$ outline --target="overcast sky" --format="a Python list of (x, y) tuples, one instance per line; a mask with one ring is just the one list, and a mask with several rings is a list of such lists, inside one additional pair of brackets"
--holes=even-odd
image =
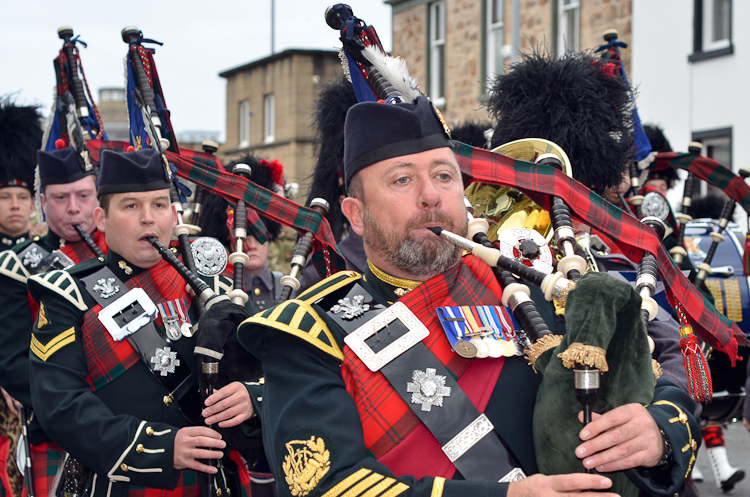
[[(17, 103), (40, 105), (42, 114), (47, 116), (52, 102), (55, 81), (53, 61), (63, 43), (56, 34), (59, 26), (70, 25), (89, 47), (81, 50), (81, 58), (89, 85), (97, 100), (99, 87), (124, 87), (123, 60), (128, 48), (119, 35), (123, 27), (137, 25), (145, 36), (165, 43), (156, 50), (155, 60), (176, 133), (195, 130), (220, 131), (223, 141), (225, 134), (225, 79), (218, 77), (219, 72), (271, 55), (271, 0), (134, 0), (126, 1), (72, 2), (45, 0), (3, 0), (0, 24), (5, 47), (0, 52), (0, 96), (15, 92)], [(291, 48), (335, 49), (339, 47), (338, 34), (325, 24), (324, 15), (328, 2), (319, 0), (275, 0), (275, 52)], [(355, 14), (376, 28), (386, 50), (391, 51), (391, 8), (380, 0), (349, 1)]]

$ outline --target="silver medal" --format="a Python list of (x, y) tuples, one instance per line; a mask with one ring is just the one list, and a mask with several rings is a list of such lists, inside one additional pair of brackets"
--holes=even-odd
[(164, 320), (165, 330), (166, 335), (168, 339), (172, 341), (176, 341), (182, 337), (181, 328), (180, 330), (179, 320), (176, 315), (168, 318)]
[(489, 355), (489, 347), (487, 343), (481, 338), (477, 336), (473, 336), (469, 341), (476, 346), (477, 352), (476, 357), (481, 359), (482, 358), (487, 358)]
[(482, 340), (488, 345), (488, 356), (492, 358), (498, 358), (503, 356), (503, 347), (500, 341), (492, 337), (487, 337)]
[(184, 337), (189, 338), (193, 336), (192, 324), (185, 322), (181, 325), (180, 329), (181, 333)]

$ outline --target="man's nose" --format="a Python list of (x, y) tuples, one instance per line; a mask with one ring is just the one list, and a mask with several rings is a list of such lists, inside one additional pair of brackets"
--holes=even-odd
[(441, 194), (429, 178), (421, 181), (420, 195), (419, 200), (423, 208), (434, 208), (441, 204)]

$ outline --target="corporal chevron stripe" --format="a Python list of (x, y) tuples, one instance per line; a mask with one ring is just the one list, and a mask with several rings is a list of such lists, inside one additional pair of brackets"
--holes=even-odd
[(35, 355), (43, 361), (45, 361), (57, 351), (63, 347), (75, 341), (75, 328), (72, 327), (61, 333), (44, 345), (32, 334), (30, 349)]
[(30, 273), (25, 268), (18, 257), (16, 253), (10, 250), (0, 253), (0, 274), (8, 277), (23, 283), (26, 283)]
[(72, 276), (65, 271), (52, 271), (44, 274), (31, 276), (29, 279), (32, 283), (38, 284), (53, 291), (61, 296), (77, 307), (81, 311), (87, 310), (88, 308), (84, 301), (80, 291)]

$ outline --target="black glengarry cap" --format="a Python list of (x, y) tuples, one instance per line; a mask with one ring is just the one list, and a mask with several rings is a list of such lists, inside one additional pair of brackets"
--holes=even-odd
[(100, 164), (100, 172), (98, 192), (99, 196), (107, 194), (133, 192), (142, 192), (169, 189), (171, 185), (167, 179), (163, 163), (159, 154), (150, 148), (137, 151), (121, 153), (105, 150), (102, 153)]
[(75, 149), (71, 147), (64, 147), (48, 152), (41, 150), (37, 150), (37, 163), (39, 167), (40, 183), (42, 187), (53, 184), (68, 184), (79, 180), (88, 175), (95, 175), (95, 169), (87, 171), (82, 167), (81, 162)]
[(380, 102), (365, 102), (354, 105), (347, 113), (344, 132), (345, 140), (344, 157), (345, 183), (347, 190), (352, 177), (361, 170), (379, 161), (443, 147), (451, 147), (452, 143), (441, 117), (430, 101), (421, 95), (414, 103), (389, 104)]

